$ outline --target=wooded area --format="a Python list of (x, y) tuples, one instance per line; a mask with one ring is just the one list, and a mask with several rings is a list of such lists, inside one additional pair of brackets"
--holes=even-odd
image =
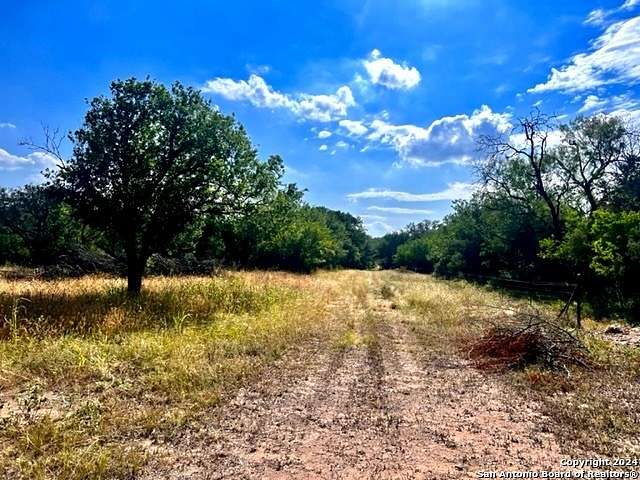
[(454, 202), (453, 212), (441, 221), (425, 221), (379, 238), (369, 238), (360, 219), (350, 214), (306, 204), (301, 189), (281, 182), (284, 166), (278, 155), (262, 161), (241, 124), (218, 111), (195, 90), (176, 83), (170, 88), (149, 80), (113, 81), (110, 96), (91, 99), (82, 127), (70, 135), (74, 153), (67, 159), (60, 154), (60, 137), (47, 134), (44, 144), (26, 143), (59, 158), (59, 169), (49, 172), (46, 184), (0, 191), (0, 263), (44, 267), (46, 276), (75, 275), (99, 271), (128, 275), (130, 292), (139, 292), (144, 273), (171, 274), (205, 272), (219, 265), (309, 272), (317, 268), (406, 268), (448, 277), (480, 275), (531, 281), (569, 282), (580, 286), (580, 294), (595, 317), (618, 316), (637, 321), (640, 317), (640, 136), (636, 127), (614, 116), (580, 117), (565, 125), (539, 111), (519, 120), (516, 130), (499, 137), (476, 139), (483, 154), (476, 166), (479, 188), (471, 200)]

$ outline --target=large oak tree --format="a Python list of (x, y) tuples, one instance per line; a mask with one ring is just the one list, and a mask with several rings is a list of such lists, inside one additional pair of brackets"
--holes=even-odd
[(58, 180), (81, 218), (87, 223), (112, 235), (119, 241), (126, 255), (128, 290), (134, 294), (140, 291), (146, 263), (151, 254), (163, 251), (178, 234), (202, 215), (236, 215), (245, 213), (276, 192), (283, 169), (280, 157), (274, 156), (263, 162), (259, 160), (256, 151), (242, 126), (232, 117), (223, 115), (196, 90), (176, 83), (170, 88), (149, 80), (141, 81), (133, 79), (112, 82), (109, 96), (100, 96), (91, 100), (82, 126), (70, 136), (74, 146), (72, 158), (61, 167)]

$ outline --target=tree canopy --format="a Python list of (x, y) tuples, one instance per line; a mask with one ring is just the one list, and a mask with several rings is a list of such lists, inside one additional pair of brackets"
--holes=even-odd
[(148, 80), (129, 79), (112, 83), (109, 97), (100, 96), (91, 100), (83, 124), (71, 137), (74, 145), (72, 158), (59, 170), (58, 182), (80, 218), (89, 225), (116, 238), (126, 254), (129, 291), (136, 292), (140, 290), (146, 263), (151, 254), (163, 252), (180, 233), (204, 214), (221, 216), (245, 214), (274, 195), (282, 172), (282, 162), (276, 155), (261, 163), (243, 127), (232, 117), (223, 115), (195, 90), (176, 83), (169, 89), (161, 84)]

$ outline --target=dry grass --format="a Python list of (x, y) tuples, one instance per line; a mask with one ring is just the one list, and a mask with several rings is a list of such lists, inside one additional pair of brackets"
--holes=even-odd
[(0, 281), (0, 316), (4, 338), (0, 344), (0, 412), (0, 471), (10, 478), (59, 478), (63, 479), (130, 478), (144, 462), (146, 454), (141, 441), (171, 435), (198, 414), (243, 383), (293, 345), (300, 344), (312, 336), (329, 335), (333, 327), (327, 306), (338, 294), (338, 279), (273, 273), (239, 273), (220, 277), (150, 278), (145, 282), (143, 295), (137, 300), (127, 297), (122, 280), (96, 277), (48, 282), (38, 281)]
[[(286, 352), (315, 338), (334, 348), (375, 347), (375, 334), (357, 326), (380, 320), (363, 306), (373, 291), (401, 310), (403, 318), (419, 340), (427, 360), (467, 356), (469, 346), (503, 318), (531, 305), (465, 282), (449, 282), (409, 272), (326, 272), (311, 276), (258, 272), (226, 274), (219, 277), (147, 278), (143, 296), (134, 300), (126, 296), (122, 280), (96, 277), (56, 281), (0, 279), (0, 477), (33, 479), (132, 479), (149, 456), (148, 444), (176, 435)], [(556, 372), (534, 365), (515, 372), (494, 374), (522, 393), (541, 403), (549, 420), (547, 425), (571, 452), (584, 451), (606, 454), (636, 454), (640, 432), (640, 349), (612, 345), (597, 333), (605, 327), (588, 319), (579, 336), (597, 369), (568, 368), (569, 374)], [(532, 305), (544, 313), (549, 305)]]
[[(542, 428), (553, 431), (567, 452), (586, 452), (607, 455), (639, 455), (640, 449), (640, 348), (612, 344), (600, 335), (606, 326), (585, 318), (583, 331), (573, 332), (584, 346), (593, 368), (586, 369), (577, 364), (558, 371), (551, 370), (542, 362), (514, 371), (496, 373), (503, 381), (517, 388), (520, 393), (540, 403), (547, 418)], [(385, 273), (389, 288), (398, 293), (394, 299), (407, 315), (409, 324), (424, 348), (425, 358), (433, 360), (448, 357), (468, 357), (471, 346), (498, 326), (505, 326), (513, 321), (518, 312), (534, 310), (544, 316), (552, 315), (560, 309), (554, 304), (529, 303), (522, 299), (514, 299), (491, 290), (462, 281), (446, 281), (423, 275), (393, 272)]]
[(425, 347), (425, 354), (432, 358), (445, 356), (458, 355), (461, 347), (471, 338), (478, 338), (486, 324), (482, 320), (485, 315), (495, 314), (514, 307), (513, 301), (487, 289), (481, 288), (462, 281), (458, 282), (439, 280), (431, 276), (412, 273), (396, 272), (384, 272), (384, 284), (380, 290), (395, 292), (394, 301), (408, 316), (412, 320), (409, 325)]

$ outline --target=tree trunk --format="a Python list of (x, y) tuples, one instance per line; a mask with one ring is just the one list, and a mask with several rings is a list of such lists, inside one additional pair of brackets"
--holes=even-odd
[(554, 236), (557, 241), (562, 241), (563, 237), (564, 237), (563, 232), (562, 223), (559, 212), (555, 208), (552, 203), (549, 207), (551, 211), (552, 221), (554, 233)]
[(127, 291), (133, 295), (137, 295), (141, 292), (142, 280), (144, 274), (146, 259), (144, 256), (134, 251), (127, 251)]
[(142, 281), (142, 272), (139, 270), (128, 270), (127, 275), (127, 290), (130, 294), (134, 295), (138, 295), (141, 291)]

